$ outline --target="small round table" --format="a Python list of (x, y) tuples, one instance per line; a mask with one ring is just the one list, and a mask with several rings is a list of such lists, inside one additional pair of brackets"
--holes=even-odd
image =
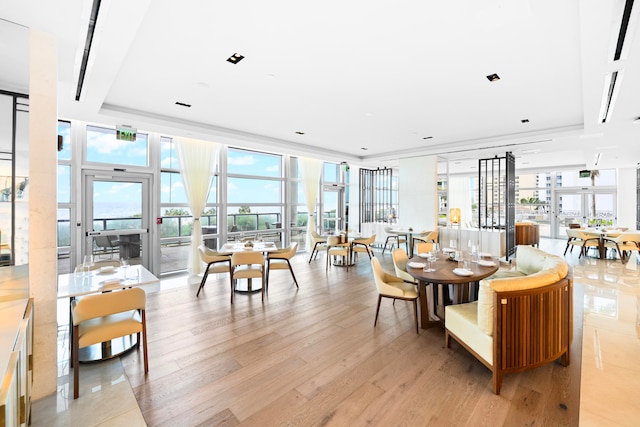
[(408, 264), (412, 262), (424, 264), (425, 260), (419, 257), (412, 257), (407, 265), (407, 272), (413, 277), (418, 280), (418, 284), (421, 324), (421, 329), (425, 329), (435, 326), (442, 326), (442, 321), (429, 321), (426, 291), (427, 286), (431, 284), (440, 286), (436, 287), (439, 292), (433, 292), (437, 297), (434, 303), (434, 310), (439, 319), (444, 319), (444, 306), (445, 304), (442, 285), (446, 285), (450, 284), (457, 285), (456, 290), (459, 302), (465, 302), (468, 296), (469, 284), (476, 282), (493, 274), (499, 269), (499, 262), (494, 261), (495, 265), (491, 266), (483, 266), (473, 262), (472, 261), (470, 269), (473, 274), (466, 276), (462, 276), (455, 274), (453, 270), (458, 267), (458, 262), (449, 260), (447, 254), (439, 253), (436, 261), (432, 261), (432, 268), (436, 271), (430, 272), (424, 272), (422, 268), (411, 268)]

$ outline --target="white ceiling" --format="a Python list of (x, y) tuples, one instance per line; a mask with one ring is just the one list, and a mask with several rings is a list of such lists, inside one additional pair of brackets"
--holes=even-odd
[[(13, 42), (9, 22), (56, 35), (58, 42), (58, 81), (59, 117), (112, 125), (125, 124), (144, 130), (197, 137), (242, 146), (373, 166), (395, 166), (401, 158), (434, 153), (449, 161), (450, 172), (466, 171), (477, 166), (477, 159), (514, 152), (518, 169), (570, 166), (592, 168), (595, 153), (603, 153), (598, 168), (636, 165), (640, 158), (640, 124), (632, 122), (640, 116), (640, 5), (635, 5), (621, 61), (612, 61), (625, 0), (517, 0), (397, 1), (361, 0), (320, 2), (237, 0), (233, 1), (103, 0), (80, 101), (74, 100), (91, 7), (91, 1), (3, 0), (0, 10), (0, 54), (0, 88), (20, 89), (20, 73), (6, 64), (20, 65), (21, 61), (4, 59), (25, 47)], [(600, 124), (598, 118), (607, 72), (621, 69), (614, 106), (609, 123)], [(236, 52), (246, 57), (236, 65), (225, 60)], [(496, 72), (502, 80), (491, 83), (485, 76)], [(191, 104), (191, 108), (179, 107), (176, 102)]]

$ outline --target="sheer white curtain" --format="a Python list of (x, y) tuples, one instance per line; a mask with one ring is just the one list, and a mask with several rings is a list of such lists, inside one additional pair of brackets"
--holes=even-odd
[(471, 188), (470, 190), (471, 180), (469, 177), (449, 177), (449, 208), (459, 208), (461, 211), (461, 227), (466, 229), (470, 225), (476, 223), (475, 218), (472, 217)]
[(193, 275), (199, 274), (201, 270), (201, 264), (198, 252), (198, 247), (202, 242), (202, 230), (200, 220), (200, 216), (204, 210), (209, 192), (211, 181), (215, 171), (219, 144), (211, 142), (186, 138), (179, 138), (176, 145), (182, 180), (194, 220), (193, 223), (187, 268), (189, 273)]
[(303, 189), (305, 195), (307, 207), (309, 214), (307, 229), (307, 233), (308, 243), (310, 239), (311, 230), (315, 230), (316, 224), (315, 212), (322, 166), (323, 164), (322, 160), (301, 157), (298, 161), (300, 167)]

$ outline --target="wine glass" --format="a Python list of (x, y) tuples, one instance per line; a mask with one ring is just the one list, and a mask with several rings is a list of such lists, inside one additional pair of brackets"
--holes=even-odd
[(85, 255), (83, 261), (83, 272), (88, 275), (91, 269), (91, 268), (94, 264), (94, 260), (93, 255)]
[(126, 279), (127, 277), (127, 270), (129, 266), (130, 263), (128, 258), (124, 257), (121, 257), (120, 260), (120, 265), (122, 269), (123, 273), (123, 278)]
[(436, 270), (432, 268), (432, 259), (430, 258), (426, 258), (425, 261), (425, 265), (423, 268), (423, 272), (432, 272)]

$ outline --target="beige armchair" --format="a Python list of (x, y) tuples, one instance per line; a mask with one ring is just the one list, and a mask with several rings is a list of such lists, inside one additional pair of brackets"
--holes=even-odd
[(419, 333), (418, 326), (417, 305), (418, 293), (413, 285), (405, 282), (400, 278), (388, 273), (383, 270), (378, 259), (375, 256), (371, 261), (376, 286), (379, 294), (376, 311), (374, 326), (375, 327), (377, 323), (381, 301), (383, 297), (387, 298), (404, 300), (413, 302), (416, 333)]
[(570, 253), (572, 251), (574, 246), (580, 247), (580, 252), (579, 257), (586, 255), (587, 250), (590, 248), (594, 248), (599, 249), (600, 242), (599, 241), (599, 237), (586, 235), (582, 230), (578, 229), (567, 229), (566, 231), (568, 238), (564, 253), (565, 256), (568, 248), (571, 247)]
[(392, 251), (392, 255), (395, 273), (399, 278), (408, 283), (417, 284), (417, 280), (407, 273), (406, 269), (408, 260), (408, 257), (404, 249), (400, 248)]
[(287, 248), (274, 252), (269, 252), (267, 256), (266, 291), (268, 292), (269, 280), (271, 270), (276, 270), (280, 269), (284, 270), (288, 269), (290, 272), (297, 288), (299, 288), (296, 278), (291, 265), (290, 261), (295, 255), (297, 251), (297, 242), (294, 242)]
[[(200, 245), (198, 248), (201, 261), (206, 264), (205, 270), (196, 296), (198, 297), (205, 284), (208, 277), (209, 273), (231, 273), (231, 256), (227, 253), (218, 252), (208, 248), (204, 245)], [(234, 295), (233, 284), (233, 280), (230, 279), (231, 299), (231, 303), (233, 303)]]
[(391, 240), (391, 248), (393, 251), (393, 247), (397, 242), (397, 247), (400, 248), (400, 246), (403, 242), (405, 245), (407, 250), (409, 250), (407, 240), (407, 234), (393, 231), (392, 227), (384, 227), (384, 230), (387, 235), (383, 249), (382, 254), (386, 251), (386, 248)]
[(327, 238), (322, 236), (315, 231), (311, 231), (311, 237), (313, 246), (309, 260), (309, 264), (314, 257), (314, 253), (316, 257), (320, 250), (327, 250), (326, 242), (327, 244)]
[(347, 270), (348, 271), (350, 260), (350, 243), (341, 243), (341, 239), (340, 236), (329, 236), (326, 245), (327, 249), (326, 266), (325, 270), (327, 271), (331, 263), (330, 257), (342, 257)]
[(231, 259), (231, 275), (232, 283), (235, 284), (238, 279), (244, 279), (251, 280), (255, 278), (258, 278), (262, 280), (262, 301), (264, 301), (264, 297), (266, 285), (265, 280), (265, 259), (261, 252), (255, 251), (244, 251), (242, 252), (237, 252), (232, 254)]
[(432, 252), (434, 243), (430, 242), (422, 242), (416, 244), (416, 252), (414, 253), (420, 254)]
[(631, 256), (631, 252), (636, 251), (640, 252), (640, 232), (624, 232), (615, 238), (605, 238), (604, 245), (606, 249), (611, 249), (617, 252), (623, 264)]
[(89, 295), (72, 302), (71, 311), (73, 330), (72, 335), (71, 362), (73, 366), (74, 378), (74, 399), (79, 397), (79, 349), (121, 337), (136, 334), (138, 339), (136, 345), (139, 349), (141, 336), (142, 336), (144, 367), (144, 372), (148, 374), (148, 360), (145, 307), (146, 303), (146, 295), (144, 290), (140, 288), (130, 288), (125, 290)]
[(354, 253), (357, 260), (357, 253), (367, 253), (367, 254), (371, 260), (373, 255), (372, 244), (375, 242), (376, 236), (374, 233), (373, 235), (367, 238), (362, 238), (354, 239), (351, 243), (351, 249), (353, 255)]
[[(414, 235), (411, 244), (414, 249), (417, 244), (426, 242), (437, 243), (438, 241), (439, 231), (437, 228), (436, 230), (423, 232), (424, 233), (416, 234)], [(420, 253), (419, 249), (417, 253)]]

